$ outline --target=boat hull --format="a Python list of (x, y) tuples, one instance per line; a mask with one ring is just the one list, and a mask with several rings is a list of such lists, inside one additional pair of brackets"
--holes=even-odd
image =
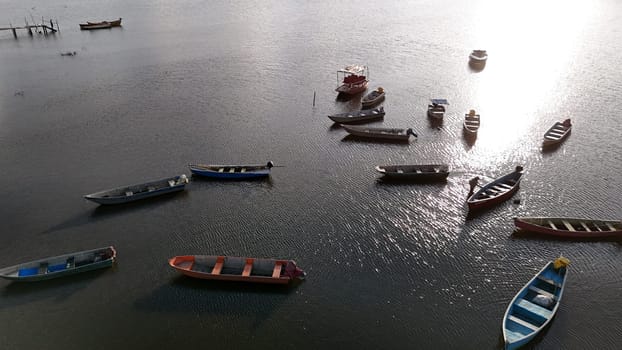
[(429, 165), (394, 165), (376, 166), (375, 170), (382, 174), (385, 179), (405, 181), (445, 181), (449, 173), (447, 165), (438, 164), (431, 164)]
[(472, 196), (468, 198), (467, 203), (470, 211), (488, 208), (498, 204), (512, 197), (516, 193), (519, 187), (523, 172), (521, 167), (521, 170), (513, 172), (498, 178), (483, 186), (476, 192)]
[[(572, 126), (569, 118), (564, 122), (557, 122), (550, 128), (545, 132), (542, 143), (543, 148), (557, 146), (567, 138), (571, 132)], [(567, 125), (565, 124), (567, 121)]]
[(594, 220), (574, 218), (535, 217), (534, 217), (518, 217), (513, 220), (516, 227), (523, 230), (540, 234), (563, 238), (580, 238), (584, 239), (595, 238), (622, 238), (622, 222), (611, 220)]
[(290, 260), (253, 258), (221, 256), (193, 255), (188, 256), (177, 256), (169, 259), (169, 265), (179, 272), (187, 276), (195, 278), (209, 280), (232, 281), (257, 283), (268, 284), (288, 284), (296, 279), (303, 279), (305, 274), (302, 270), (297, 267), (294, 261)]
[(264, 178), (269, 176), (272, 165), (269, 166), (265, 165), (211, 165), (189, 164), (189, 168), (193, 175), (201, 176), (210, 178), (221, 179), (251, 179)]
[(124, 186), (87, 195), (83, 196), (86, 199), (102, 205), (114, 205), (127, 203), (171, 193), (179, 192), (184, 190), (185, 186), (188, 181), (185, 175), (158, 180), (142, 184), (128, 186)]
[(333, 122), (342, 124), (361, 123), (376, 120), (382, 119), (385, 115), (384, 108), (376, 108), (372, 109), (361, 110), (347, 113), (342, 113), (328, 116)]
[(13, 281), (26, 282), (42, 281), (76, 274), (112, 266), (116, 258), (116, 251), (113, 246), (66, 254), (60, 256), (50, 257), (0, 269), (0, 277)]
[(349, 134), (354, 136), (363, 138), (381, 140), (399, 142), (408, 142), (410, 136), (409, 129), (402, 129), (380, 128), (369, 128), (353, 126), (343, 125), (342, 126)]

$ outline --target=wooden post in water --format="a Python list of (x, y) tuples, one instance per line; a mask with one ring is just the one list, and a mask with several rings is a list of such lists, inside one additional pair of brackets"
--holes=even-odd
[(313, 107), (315, 107), (316, 95), (316, 91), (314, 91), (313, 102)]

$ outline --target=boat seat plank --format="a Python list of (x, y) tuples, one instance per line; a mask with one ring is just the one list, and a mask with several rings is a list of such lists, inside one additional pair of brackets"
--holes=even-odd
[(549, 320), (553, 312), (543, 307), (524, 299), (520, 299), (514, 304), (534, 314)]
[(569, 231), (576, 231), (574, 227), (567, 221), (566, 220), (562, 220), (562, 222), (564, 225), (568, 230)]
[(580, 223), (583, 228), (588, 232), (591, 232), (592, 231), (585, 223), (581, 221)]
[(224, 258), (219, 256), (215, 265), (212, 270), (211, 274), (218, 275), (221, 273), (224, 263)]
[(246, 277), (250, 276), (253, 265), (253, 260), (251, 259), (247, 259), (246, 262), (242, 275), (242, 276)]
[(521, 325), (533, 331), (537, 331), (539, 328), (539, 327), (512, 315), (508, 315), (508, 320), (509, 320), (516, 323)]
[(276, 262), (276, 263), (273, 270), (272, 278), (279, 278), (281, 273), (282, 265), (282, 263), (280, 262)]
[(508, 189), (510, 189), (513, 187), (505, 183), (500, 183), (498, 184), (497, 185), (497, 186)]
[(605, 223), (605, 224), (609, 229), (611, 231), (616, 231), (616, 229), (609, 223)]
[(218, 172), (222, 172), (220, 173), (224, 172), (224, 168), (220, 168), (219, 167)]
[(603, 231), (603, 229), (595, 222), (593, 222), (593, 226), (599, 231)]
[(555, 230), (559, 230), (558, 229), (555, 225), (551, 220), (547, 220), (548, 225), (553, 229)]
[(538, 279), (554, 286), (558, 288), (561, 288), (561, 285), (550, 279), (548, 279), (540, 275), (537, 276)]
[(555, 295), (547, 291), (541, 289), (530, 284), (529, 289), (537, 293), (551, 298), (556, 299)]

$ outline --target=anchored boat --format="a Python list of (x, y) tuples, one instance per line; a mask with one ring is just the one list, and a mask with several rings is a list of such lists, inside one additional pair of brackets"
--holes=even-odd
[(365, 90), (369, 82), (367, 78), (368, 74), (368, 69), (366, 66), (356, 65), (349, 65), (344, 68), (337, 71), (338, 80), (340, 84), (334, 91), (348, 95), (356, 94)]

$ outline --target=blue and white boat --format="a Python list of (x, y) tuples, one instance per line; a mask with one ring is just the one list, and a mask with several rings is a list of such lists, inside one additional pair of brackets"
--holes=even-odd
[(216, 165), (194, 164), (188, 164), (189, 168), (193, 175), (196, 175), (214, 178), (225, 179), (248, 179), (266, 177), (270, 175), (270, 169), (275, 166), (271, 160), (265, 164), (239, 165)]
[(516, 349), (528, 343), (543, 329), (548, 325), (557, 312), (564, 290), (567, 274), (568, 259), (561, 257), (549, 262), (518, 292), (509, 305), (505, 313), (503, 321), (503, 333), (506, 350)]

